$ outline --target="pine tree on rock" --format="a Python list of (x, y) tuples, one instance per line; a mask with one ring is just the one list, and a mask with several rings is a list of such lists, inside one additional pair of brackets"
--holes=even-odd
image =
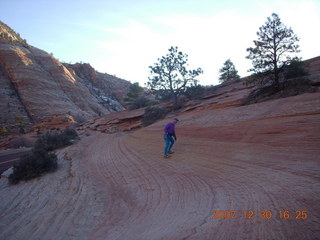
[(171, 47), (168, 54), (159, 59), (153, 66), (149, 66), (151, 75), (147, 84), (149, 88), (160, 95), (168, 94), (173, 99), (175, 104), (178, 104), (178, 97), (184, 93), (188, 86), (197, 85), (198, 80), (195, 78), (203, 72), (201, 68), (190, 70), (187, 69), (188, 65), (188, 55), (180, 51), (178, 51), (178, 47)]
[(259, 39), (254, 41), (253, 40), (255, 47), (246, 48), (249, 54), (246, 58), (252, 60), (253, 68), (249, 70), (255, 73), (259, 76), (263, 76), (264, 77), (270, 73), (272, 77), (270, 78), (255, 78), (260, 81), (263, 79), (267, 82), (271, 81), (279, 90), (280, 88), (280, 82), (279, 75), (285, 65), (289, 65), (292, 61), (298, 59), (292, 54), (299, 52), (299, 46), (296, 42), (300, 40), (294, 33), (292, 29), (285, 26), (277, 14), (273, 13), (271, 17), (268, 17), (264, 25), (260, 27), (257, 33)]
[(233, 63), (229, 58), (228, 60), (226, 60), (223, 66), (219, 71), (220, 72), (220, 76), (219, 79), (220, 83), (222, 83), (239, 80), (240, 78), (234, 64)]

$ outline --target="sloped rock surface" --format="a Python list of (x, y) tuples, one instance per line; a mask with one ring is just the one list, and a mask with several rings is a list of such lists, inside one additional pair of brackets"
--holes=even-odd
[[(11, 43), (0, 43), (0, 63), (2, 67), (2, 81), (6, 83), (8, 90), (11, 90), (17, 96), (16, 101), (20, 101), (20, 108), (25, 110), (30, 119), (36, 122), (45, 116), (52, 114), (64, 114), (68, 113), (74, 116), (82, 116), (87, 119), (91, 117), (97, 116), (124, 109), (118, 101), (110, 97), (110, 101), (114, 101), (114, 106), (103, 101), (98, 94), (92, 93), (90, 87), (85, 82), (85, 80), (73, 74), (61, 63), (53, 57), (41, 50), (33, 47), (26, 48), (21, 45), (14, 45)], [(7, 103), (11, 104), (11, 98), (9, 102), (4, 102), (3, 111), (7, 112)], [(18, 113), (13, 111), (7, 115), (14, 115)], [(10, 96), (10, 93), (2, 93)]]
[(141, 121), (143, 117), (144, 113), (144, 109), (143, 108), (135, 110), (129, 111), (128, 110), (116, 112), (111, 113), (103, 117), (92, 120), (87, 122), (82, 125), (80, 129), (88, 129), (98, 131), (105, 133), (111, 133), (109, 134), (120, 132), (124, 132), (128, 131), (135, 130), (142, 127)]
[[(319, 239), (320, 182), (318, 157), (320, 153), (320, 93), (311, 93), (244, 106), (233, 104), (223, 106), (228, 98), (233, 101), (242, 98), (238, 91), (222, 93), (229, 95), (225, 99), (220, 96), (207, 99), (205, 105), (182, 113), (177, 128), (178, 139), (174, 147), (175, 153), (168, 159), (163, 158), (163, 127), (172, 117), (131, 133), (106, 134), (90, 130), (96, 124), (122, 124), (124, 120), (141, 116), (139, 111), (116, 113), (108, 119), (99, 118), (83, 126), (87, 134), (82, 134), (82, 140), (75, 145), (59, 152), (59, 161), (60, 167), (57, 172), (17, 186), (8, 187), (5, 179), (0, 181), (0, 237), (4, 239), (137, 239), (155, 240), (162, 239), (297, 239)], [(227, 211), (236, 211), (236, 219), (214, 219), (214, 211)], [(280, 211), (290, 210), (289, 219), (280, 218)], [(264, 218), (261, 211), (270, 211), (272, 215), (270, 219)], [(299, 211), (306, 211), (307, 219), (299, 218)]]
[(62, 63), (51, 55), (44, 51), (29, 45), (21, 37), (5, 24), (0, 21), (0, 82), (1, 86), (0, 105), (1, 116), (0, 121), (0, 125), (8, 127), (16, 125), (15, 116), (23, 116), (27, 124), (36, 123), (45, 117), (52, 114), (69, 114), (76, 118), (87, 119), (107, 114), (115, 111), (124, 110), (123, 104), (123, 99), (126, 95), (131, 84), (129, 82), (107, 74), (103, 74), (96, 71), (89, 64), (81, 63), (72, 64)]

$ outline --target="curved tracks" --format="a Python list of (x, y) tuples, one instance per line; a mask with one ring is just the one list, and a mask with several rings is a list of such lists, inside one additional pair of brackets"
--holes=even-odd
[[(230, 119), (232, 109), (221, 112), (219, 118), (208, 112), (202, 112), (182, 115), (183, 120), (177, 127), (179, 138), (174, 147), (175, 153), (170, 159), (162, 159), (163, 141), (161, 133), (164, 121), (132, 133), (111, 135), (95, 132), (88, 137), (83, 137), (79, 143), (59, 152), (60, 168), (56, 173), (47, 175), (40, 179), (9, 187), (1, 180), (0, 239), (33, 239), (134, 240), (177, 240), (186, 239), (193, 240), (265, 239), (319, 239), (320, 213), (320, 182), (318, 158), (319, 154), (319, 133), (314, 127), (320, 125), (319, 110), (303, 114), (306, 104), (294, 111), (302, 113), (295, 115), (282, 105), (276, 116), (257, 114), (250, 113), (250, 107), (242, 107), (242, 115), (247, 119)], [(236, 211), (237, 215), (232, 219), (213, 219), (213, 211)], [(280, 211), (291, 211), (288, 219), (280, 218)], [(269, 219), (262, 217), (261, 211), (269, 211), (273, 214)], [(306, 211), (307, 219), (299, 218), (297, 211)], [(227, 121), (220, 122), (223, 116)]]

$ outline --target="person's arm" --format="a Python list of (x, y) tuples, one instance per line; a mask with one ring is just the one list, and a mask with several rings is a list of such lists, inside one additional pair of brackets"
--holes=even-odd
[(165, 137), (165, 139), (168, 135), (169, 128), (169, 124), (167, 124), (164, 129)]

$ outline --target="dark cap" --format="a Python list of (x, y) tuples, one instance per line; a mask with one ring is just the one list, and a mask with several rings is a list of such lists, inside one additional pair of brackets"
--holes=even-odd
[(175, 117), (173, 120), (180, 121), (179, 119)]

